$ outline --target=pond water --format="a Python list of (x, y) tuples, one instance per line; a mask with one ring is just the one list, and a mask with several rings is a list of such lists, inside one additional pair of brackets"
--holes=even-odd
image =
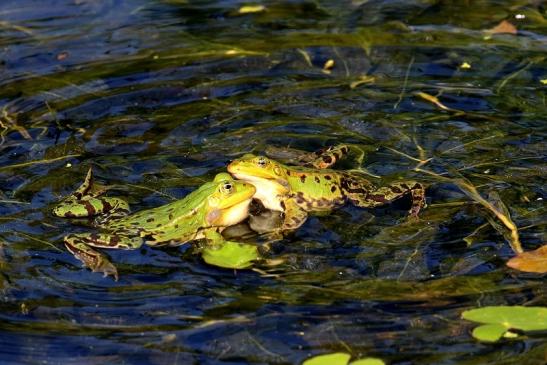
[[(472, 324), (459, 318), (463, 310), (488, 305), (547, 305), (545, 275), (515, 272), (504, 264), (514, 254), (506, 239), (488, 223), (488, 215), (455, 185), (414, 169), (420, 160), (428, 160), (422, 168), (449, 178), (467, 178), (484, 195), (496, 191), (516, 222), (524, 248), (531, 251), (546, 242), (545, 178), (547, 7), (537, 0), (484, 1), (396, 0), (291, 1), (95, 0), (2, 0), (0, 6), (0, 363), (6, 364), (298, 364), (312, 355), (340, 351), (359, 357), (374, 356), (392, 364), (543, 364), (547, 359), (546, 334), (533, 335), (494, 344), (480, 343), (471, 337)], [(310, 217), (300, 229), (277, 243), (268, 255), (278, 266), (256, 265), (259, 270), (225, 270), (208, 265), (187, 246), (107, 252), (121, 274), (118, 282), (87, 269), (63, 247), (65, 234), (91, 229), (51, 215), (51, 208), (80, 184), (91, 165), (101, 183), (113, 186), (108, 194), (126, 197), (134, 211), (154, 207), (185, 196), (242, 154), (297, 149), (307, 151), (342, 143), (358, 146), (367, 153), (360, 167), (389, 179), (407, 178), (427, 182), (427, 206), (418, 222), (407, 220), (405, 202), (369, 210), (348, 206), (326, 215)]]

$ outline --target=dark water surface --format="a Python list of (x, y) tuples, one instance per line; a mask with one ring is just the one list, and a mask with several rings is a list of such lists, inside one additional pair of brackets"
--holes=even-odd
[[(469, 335), (473, 325), (460, 319), (462, 310), (485, 305), (547, 305), (545, 276), (515, 272), (504, 265), (514, 254), (502, 235), (489, 226), (484, 213), (453, 185), (412, 170), (418, 162), (404, 156), (433, 158), (424, 168), (453, 177), (465, 176), (483, 193), (498, 192), (519, 228), (525, 250), (546, 243), (545, 183), (547, 50), (546, 6), (542, 1), (432, 1), (263, 1), (266, 10), (248, 14), (237, 12), (246, 1), (138, 0), (4, 0), (0, 2), (0, 364), (298, 364), (311, 355), (336, 351), (350, 352), (354, 357), (377, 356), (392, 364), (543, 364), (547, 356), (545, 334), (490, 344), (479, 343)], [(428, 206), (417, 224), (406, 221), (404, 203), (376, 209), (343, 208), (327, 216), (312, 217), (296, 233), (277, 244), (270, 258), (284, 261), (274, 268), (260, 267), (265, 272), (222, 270), (207, 265), (187, 247), (108, 252), (121, 273), (119, 282), (88, 271), (62, 246), (63, 235), (88, 229), (50, 215), (55, 202), (76, 188), (92, 165), (100, 182), (116, 186), (109, 194), (125, 196), (135, 211), (179, 199), (224, 169), (227, 162), (247, 152), (290, 147), (309, 151), (336, 143), (356, 144), (368, 152), (363, 167), (378, 175), (429, 181)], [(518, 34), (491, 34), (484, 32), (506, 19), (517, 27)], [(417, 95), (421, 92), (437, 96), (447, 111)], [(322, 69), (328, 60), (335, 61), (331, 70)]]

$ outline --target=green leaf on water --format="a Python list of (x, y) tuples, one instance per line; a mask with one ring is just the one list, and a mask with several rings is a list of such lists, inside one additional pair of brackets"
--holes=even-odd
[(302, 365), (347, 365), (351, 355), (344, 353), (331, 353), (333, 354), (328, 354), (316, 356), (311, 358), (304, 361)]
[(484, 324), (485, 325), (477, 327), (472, 334), (475, 338), (484, 341), (493, 342), (499, 340), (507, 332), (511, 329), (515, 329), (525, 331), (538, 331), (547, 330), (547, 307), (541, 307), (505, 306), (490, 306), (466, 311), (462, 313), (462, 318), (472, 321)]
[(256, 246), (247, 244), (243, 244), (231, 241), (225, 241), (221, 247), (207, 247), (202, 252), (202, 257), (206, 263), (216, 266), (233, 269), (241, 269), (246, 268), (252, 265), (252, 261), (257, 260), (259, 256), (258, 251)]
[[(316, 356), (306, 360), (301, 365), (348, 365), (349, 359), (351, 358), (351, 354), (344, 353), (338, 352), (340, 353), (335, 353)], [(385, 362), (381, 359), (369, 357), (353, 361), (349, 365), (385, 365)]]
[(504, 334), (508, 330), (505, 326), (498, 324), (486, 324), (488, 325), (483, 325), (475, 328), (472, 332), (473, 337), (479, 340), (487, 342), (494, 342), (499, 340)]

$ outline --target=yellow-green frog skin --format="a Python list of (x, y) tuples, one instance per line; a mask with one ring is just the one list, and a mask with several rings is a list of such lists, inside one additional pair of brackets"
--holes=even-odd
[(228, 164), (228, 171), (236, 178), (253, 184), (257, 190), (255, 197), (268, 209), (285, 212), (285, 217), (281, 230), (294, 230), (304, 223), (309, 212), (329, 211), (348, 202), (360, 207), (374, 207), (386, 204), (406, 194), (410, 194), (412, 198), (412, 207), (409, 212), (411, 216), (417, 217), (420, 210), (425, 204), (424, 187), (419, 183), (412, 181), (397, 182), (386, 186), (377, 188), (370, 181), (356, 174), (328, 169), (293, 166), (288, 166), (266, 157), (248, 154)]
[[(249, 205), (256, 190), (252, 184), (234, 180), (228, 173), (220, 173), (210, 182), (206, 183), (182, 199), (156, 208), (144, 210), (121, 218), (105, 219), (99, 226), (102, 232), (94, 233), (70, 234), (64, 238), (66, 248), (93, 271), (100, 271), (107, 275), (113, 275), (117, 281), (117, 270), (103, 255), (90, 247), (118, 249), (137, 249), (143, 244), (154, 246), (164, 245), (177, 246), (193, 240), (205, 238), (209, 244), (218, 245), (223, 243), (221, 232), (224, 228), (238, 223), (247, 218)], [(93, 189), (91, 168), (82, 186), (74, 193), (65, 199), (53, 210), (53, 214), (62, 217), (83, 217), (115, 211), (115, 214), (120, 214), (115, 205), (123, 211), (127, 209), (127, 204), (118, 198), (102, 198)]]

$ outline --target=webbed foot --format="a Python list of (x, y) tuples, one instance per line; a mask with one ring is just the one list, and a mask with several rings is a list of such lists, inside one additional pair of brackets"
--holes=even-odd
[(95, 267), (90, 267), (93, 272), (101, 272), (103, 273), (103, 277), (108, 277), (109, 275), (113, 277), (115, 281), (118, 281), (119, 277), (116, 267), (107, 259), (103, 256), (99, 261)]

